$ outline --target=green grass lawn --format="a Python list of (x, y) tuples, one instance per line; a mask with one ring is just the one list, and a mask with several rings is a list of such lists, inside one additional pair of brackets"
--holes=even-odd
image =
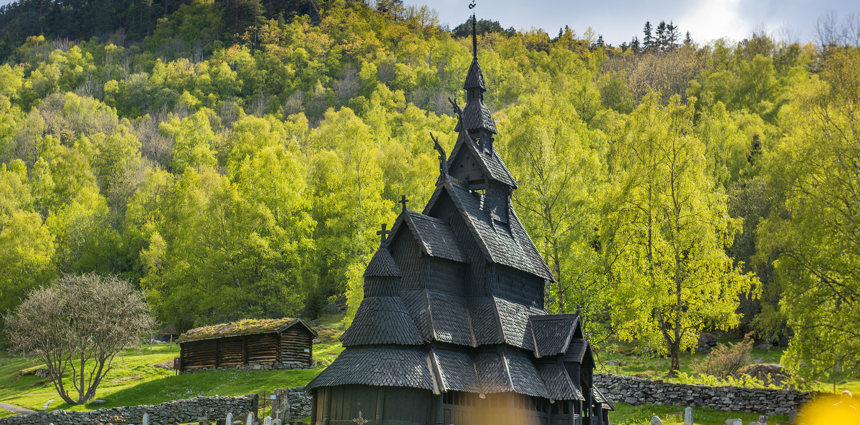
[[(597, 353), (595, 358), (597, 365), (594, 372), (621, 375), (636, 376), (651, 379), (659, 379), (667, 382), (684, 383), (697, 383), (695, 382), (684, 382), (682, 378), (666, 376), (672, 361), (668, 358), (639, 356), (632, 353), (632, 346), (628, 344), (617, 343), (609, 345)], [(832, 392), (838, 394), (844, 390), (848, 390), (855, 394), (860, 394), (860, 377), (846, 377), (836, 382), (835, 389), (833, 382), (815, 382), (807, 389), (828, 393)], [(779, 363), (783, 353), (783, 349), (774, 349), (769, 351), (753, 349), (750, 358), (753, 363)], [(708, 353), (682, 353), (680, 359), (681, 371), (689, 375), (696, 375), (690, 364), (697, 359), (704, 359)], [(618, 365), (608, 365), (613, 361), (619, 363)]]
[[(660, 379), (669, 381), (673, 379), (666, 376), (671, 364), (670, 358), (654, 357), (634, 355), (632, 351), (632, 345), (623, 343), (608, 344), (602, 351), (596, 353), (595, 359), (598, 364), (595, 372), (634, 376), (646, 376), (650, 379)], [(782, 353), (782, 349), (774, 349), (769, 351), (753, 350), (750, 358), (753, 362), (762, 363), (779, 363)], [(680, 360), (681, 371), (689, 374), (693, 372), (690, 366), (695, 359), (704, 359), (708, 353), (681, 353)], [(621, 362), (618, 366), (608, 366), (609, 361)]]
[[(37, 360), (0, 353), (0, 402), (11, 404), (35, 410), (42, 410), (49, 400), (48, 410), (88, 410), (105, 407), (160, 403), (171, 400), (210, 395), (228, 395), (233, 396), (305, 385), (325, 368), (343, 350), (337, 338), (342, 333), (338, 315), (324, 318), (317, 329), (320, 333), (320, 342), (314, 345), (314, 359), (316, 364), (314, 369), (261, 371), (211, 371), (189, 374), (181, 374), (155, 366), (160, 363), (170, 362), (180, 354), (178, 344), (158, 344), (127, 348), (117, 355), (110, 370), (99, 387), (96, 397), (106, 401), (101, 404), (91, 404), (83, 406), (70, 406), (60, 399), (49, 379), (31, 375), (19, 376), (19, 371), (42, 367)], [(0, 414), (8, 415), (4, 410), (0, 409)]]
[[(156, 403), (205, 395), (242, 395), (304, 385), (322, 371), (343, 349), (338, 340), (343, 331), (342, 315), (326, 316), (313, 324), (320, 334), (319, 342), (314, 345), (315, 368), (302, 370), (246, 371), (211, 371), (180, 375), (155, 365), (172, 361), (180, 352), (177, 344), (157, 344), (126, 348), (114, 360), (113, 367), (100, 386), (97, 395), (105, 403), (82, 406), (70, 406), (61, 401), (49, 380), (32, 375), (19, 376), (19, 372), (43, 367), (36, 360), (0, 352), (0, 402), (16, 405), (35, 410), (43, 410), (49, 399), (48, 409), (89, 410), (97, 408)], [(675, 378), (666, 378), (670, 362), (668, 358), (643, 357), (631, 354), (629, 346), (615, 344), (597, 353), (597, 372), (639, 376), (678, 382)], [(616, 412), (610, 413), (610, 420), (619, 425), (648, 424), (653, 415), (659, 416), (666, 425), (683, 423), (683, 407), (650, 405), (636, 406), (618, 403)], [(757, 420), (758, 414), (723, 412), (711, 409), (694, 408), (695, 424), (721, 425), (729, 418), (742, 418), (745, 424)], [(781, 350), (765, 351), (754, 350), (751, 358), (766, 363), (778, 363), (782, 354)], [(837, 392), (847, 389), (860, 394), (860, 379), (837, 382)], [(681, 358), (682, 371), (691, 373), (690, 363), (706, 354), (684, 354)], [(832, 383), (817, 383), (817, 390), (832, 391)], [(771, 417), (771, 423), (787, 422), (788, 417)], [(0, 418), (12, 415), (0, 409)], [(611, 359), (621, 365), (606, 365)]]
[[(658, 416), (664, 425), (680, 425), (684, 423), (683, 418), (684, 407), (676, 406), (649, 405), (635, 406), (623, 403), (615, 403), (616, 411), (610, 413), (610, 422), (619, 425), (649, 425), (652, 416)], [(732, 419), (737, 418), (742, 419), (745, 424), (757, 421), (759, 414), (742, 412), (725, 412), (712, 409), (693, 407), (693, 419), (695, 425), (724, 425), (726, 419)], [(788, 422), (789, 418), (782, 415), (768, 416), (768, 423)]]

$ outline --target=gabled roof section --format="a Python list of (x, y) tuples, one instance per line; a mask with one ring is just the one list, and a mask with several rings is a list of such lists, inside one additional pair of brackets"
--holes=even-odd
[(474, 158), (481, 168), (490, 179), (500, 182), (514, 188), (518, 187), (516, 181), (494, 148), (491, 152), (483, 152), (479, 151), (473, 139), (469, 136), (467, 132), (460, 131), (458, 126), (459, 135), (457, 141), (449, 159), (449, 167), (453, 165), (458, 155), (462, 155), (468, 152)]
[(534, 340), (530, 326), (529, 316), (545, 314), (547, 313), (540, 309), (494, 297), (494, 301), (505, 343), (531, 351), (534, 351)]
[(327, 387), (341, 385), (355, 384), (377, 386), (404, 387), (428, 390), (434, 390), (434, 376), (429, 368), (430, 362), (426, 353), (420, 347), (406, 347), (377, 346), (373, 347), (353, 347), (347, 348), (337, 357), (335, 361), (324, 370), (306, 386), (307, 391), (319, 387)]
[(404, 220), (424, 253), (432, 257), (442, 258), (457, 262), (466, 263), (468, 260), (463, 250), (460, 246), (450, 226), (442, 220), (416, 212), (406, 210)]
[(538, 363), (538, 369), (539, 373), (547, 389), (550, 398), (554, 400), (585, 400), (578, 387), (571, 379), (563, 365), (557, 362), (552, 362), (548, 363)]
[(477, 345), (487, 345), (500, 344), (505, 342), (494, 298), (487, 296), (481, 297), (469, 297), (468, 301), (471, 317), (471, 321)]
[(535, 356), (539, 358), (557, 355), (567, 352), (569, 346), (579, 325), (579, 317), (574, 314), (555, 314), (551, 315), (538, 315), (529, 317), (531, 331), (534, 342), (534, 348)]
[(422, 289), (406, 291), (402, 295), (411, 316), (418, 325), (422, 335), (425, 339), (458, 345), (472, 347), (477, 345), (471, 322), (470, 312), (465, 298), (457, 295), (435, 290)]
[(452, 184), (449, 180), (444, 182), (439, 186), (425, 209), (425, 213), (429, 212), (438, 200), (442, 190), (447, 192), (466, 223), (482, 251), (489, 261), (529, 273), (550, 281), (554, 281), (552, 274), (510, 207), (509, 227), (494, 225), (487, 211), (483, 210), (478, 196), (468, 190)]
[(357, 310), (356, 315), (350, 327), (342, 335), (341, 340), (344, 347), (363, 345), (383, 344), (400, 345), (421, 345), (424, 341), (418, 329), (409, 314), (400, 297), (396, 296), (386, 296), (384, 297), (365, 297)]
[(512, 392), (531, 396), (549, 398), (549, 393), (534, 363), (524, 352), (508, 349), (499, 349), (497, 350), (486, 350), (476, 354), (474, 358), (475, 369), (481, 391), (487, 394), (491, 393)]
[(213, 325), (192, 329), (180, 335), (178, 342), (182, 343), (186, 342), (229, 337), (248, 335), (271, 333), (279, 333), (295, 325), (299, 325), (305, 329), (316, 338), (318, 336), (316, 331), (302, 319), (294, 318), (282, 318), (280, 319), (245, 319), (238, 321)]
[(364, 273), (364, 277), (401, 277), (402, 273), (391, 255), (387, 248), (381, 246), (376, 252), (370, 261)]
[(434, 363), (440, 382), (440, 390), (444, 392), (449, 391), (482, 392), (483, 388), (481, 386), (474, 363), (470, 355), (463, 351), (433, 347), (431, 350), (431, 357)]
[(574, 361), (578, 363), (582, 364), (586, 358), (586, 354), (590, 353), (589, 341), (581, 338), (574, 338), (570, 343), (566, 353), (566, 358)]

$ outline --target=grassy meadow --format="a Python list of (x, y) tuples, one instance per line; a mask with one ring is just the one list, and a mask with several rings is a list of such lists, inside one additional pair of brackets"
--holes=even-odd
[[(104, 401), (80, 406), (68, 406), (57, 395), (49, 379), (25, 373), (43, 367), (34, 359), (0, 352), (0, 402), (19, 406), (34, 410), (91, 410), (99, 408), (156, 403), (199, 396), (229, 395), (234, 396), (304, 385), (330, 364), (342, 350), (338, 339), (342, 332), (341, 315), (327, 316), (315, 325), (321, 337), (314, 347), (315, 368), (302, 370), (248, 371), (219, 370), (188, 374), (179, 374), (163, 367), (179, 355), (179, 344), (146, 344), (127, 348), (117, 355), (112, 368), (99, 388), (97, 398)], [(690, 366), (692, 362), (705, 357), (704, 353), (684, 354), (681, 358), (682, 377), (666, 377), (670, 360), (666, 358), (639, 356), (632, 352), (631, 346), (613, 342), (597, 353), (597, 372), (636, 376), (667, 381), (694, 383), (696, 378)], [(659, 416), (666, 425), (683, 423), (683, 406), (661, 406), (657, 405), (635, 406), (617, 402), (615, 412), (611, 413), (611, 422), (621, 425), (648, 424), (653, 415)], [(759, 414), (743, 412), (724, 412), (711, 409), (693, 408), (695, 423), (703, 425), (722, 425), (728, 418), (740, 418), (747, 424), (757, 419)], [(779, 363), (782, 350), (776, 349), (770, 351), (754, 350), (750, 358), (757, 363)], [(860, 379), (837, 382), (836, 392), (846, 389), (860, 393)], [(832, 383), (817, 383), (812, 386), (819, 391), (833, 392)], [(788, 422), (789, 418), (784, 416), (770, 417), (770, 423)], [(12, 416), (4, 410), (0, 409), (0, 418)]]
[[(323, 320), (317, 328), (320, 334), (320, 341), (314, 345), (314, 357), (316, 364), (314, 368), (301, 370), (249, 371), (209, 371), (191, 374), (178, 374), (161, 366), (170, 363), (179, 355), (179, 344), (143, 344), (137, 347), (128, 347), (115, 357), (112, 368), (98, 389), (97, 398), (105, 401), (81, 406), (70, 406), (59, 398), (49, 378), (42, 378), (26, 372), (44, 367), (35, 359), (0, 352), (0, 402), (15, 405), (34, 410), (92, 410), (97, 408), (159, 403), (172, 400), (203, 396), (225, 395), (234, 396), (304, 385), (334, 360), (343, 349), (337, 339), (342, 331), (334, 328), (339, 325), (339, 317), (331, 317)], [(4, 410), (0, 409), (0, 415), (10, 415)]]

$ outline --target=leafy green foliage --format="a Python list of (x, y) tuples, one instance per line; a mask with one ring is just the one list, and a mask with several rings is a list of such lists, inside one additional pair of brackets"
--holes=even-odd
[[(334, 303), (355, 311), (362, 297), (361, 272), (377, 245), (376, 228), (395, 219), (401, 194), (410, 199), (409, 209), (420, 210), (432, 194), (438, 165), (428, 131), (450, 152), (455, 122), (446, 98), (459, 96), (472, 53), (468, 25), (445, 32), (432, 11), (383, 0), (373, 8), (362, 2), (191, 1), (118, 4), (108, 0), (62, 8), (54, 3), (25, 0), (0, 12), (0, 54), (10, 59), (0, 67), (0, 288), (4, 310), (15, 307), (27, 291), (64, 272), (118, 273), (142, 287), (162, 324), (186, 328), (248, 317), (315, 316)], [(651, 27), (643, 49), (606, 46), (590, 30), (580, 35), (565, 27), (555, 38), (540, 30), (515, 32), (481, 20), (477, 51), (489, 89), (485, 99), (498, 124), (497, 147), (520, 184), (512, 201), (558, 282), (548, 287), (545, 306), (551, 311), (572, 312), (580, 305), (593, 343), (620, 337), (647, 351), (678, 353), (693, 345), (700, 330), (754, 328), (759, 338), (776, 341), (795, 333), (786, 361), (817, 376), (856, 366), (856, 272), (852, 165), (856, 160), (856, 48), (799, 46), (755, 34), (739, 43), (682, 44), (672, 22)], [(118, 20), (95, 23), (84, 18), (96, 6)], [(45, 28), (27, 12), (44, 5)], [(820, 353), (816, 340), (843, 348)], [(127, 32), (111, 34), (119, 21)], [(93, 31), (108, 37), (90, 40)]]
[(806, 377), (837, 377), (844, 373), (852, 374), (858, 372), (857, 352), (860, 342), (856, 331), (859, 321), (857, 305), (860, 287), (856, 278), (860, 265), (858, 237), (860, 179), (860, 135), (857, 128), (860, 99), (860, 56), (856, 50), (833, 51), (825, 67), (824, 80), (815, 78), (797, 87), (793, 95), (795, 102), (780, 116), (786, 133), (767, 160), (766, 170), (779, 194), (777, 207), (759, 227), (759, 239), (763, 241), (762, 252), (773, 257), (776, 278), (784, 289), (781, 307), (796, 334), (783, 360), (791, 369)]
[(695, 347), (700, 332), (707, 328), (727, 330), (737, 325), (739, 319), (735, 313), (741, 297), (752, 289), (755, 278), (738, 270), (724, 250), (731, 244), (740, 223), (728, 216), (725, 195), (715, 190), (712, 181), (705, 172), (704, 156), (705, 146), (692, 132), (693, 105), (681, 105), (678, 96), (672, 98), (668, 106), (660, 108), (656, 94), (644, 99), (621, 132), (612, 158), (614, 173), (604, 212), (604, 250), (612, 292), (613, 322), (621, 338), (628, 340), (639, 339), (646, 345), (672, 357), (672, 371), (679, 370), (678, 357), (680, 352)]

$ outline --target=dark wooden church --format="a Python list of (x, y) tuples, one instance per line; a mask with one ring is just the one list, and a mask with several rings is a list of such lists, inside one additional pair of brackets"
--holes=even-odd
[(440, 146), (440, 173), (434, 194), (421, 213), (404, 208), (389, 232), (381, 230), (382, 242), (364, 273), (364, 297), (354, 320), (341, 339), (345, 349), (335, 361), (306, 387), (313, 395), (312, 423), (318, 425), (435, 425), (528, 424), (543, 425), (608, 424), (608, 411), (612, 408), (591, 381), (595, 361), (578, 314), (547, 314), (544, 308), (544, 285), (554, 278), (512, 208), (511, 195), (518, 185), (494, 148), (493, 137), (497, 130), (483, 99), (486, 86), (475, 54), (465, 81), (466, 105), (459, 113), (458, 139), (448, 159)]

